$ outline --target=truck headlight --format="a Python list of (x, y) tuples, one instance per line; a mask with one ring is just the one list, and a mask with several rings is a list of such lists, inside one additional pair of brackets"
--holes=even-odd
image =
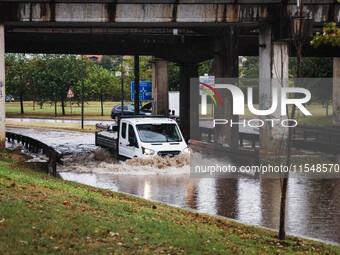
[(187, 147), (181, 152), (186, 153), (190, 153), (190, 149), (191, 148)]
[(153, 150), (142, 147), (143, 156), (144, 155), (154, 155), (155, 151)]

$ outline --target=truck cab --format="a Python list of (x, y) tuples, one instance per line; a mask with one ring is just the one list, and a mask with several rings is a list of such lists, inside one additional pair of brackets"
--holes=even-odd
[(118, 154), (126, 158), (141, 157), (143, 158), (156, 155), (172, 157), (179, 154), (188, 152), (189, 150), (185, 141), (175, 120), (164, 118), (152, 118), (145, 117), (143, 118), (122, 118), (119, 123), (118, 148)]

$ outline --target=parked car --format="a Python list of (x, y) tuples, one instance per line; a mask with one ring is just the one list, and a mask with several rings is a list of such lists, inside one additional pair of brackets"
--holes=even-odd
[(12, 95), (6, 95), (5, 100), (7, 102), (14, 102), (14, 99)]
[(152, 112), (152, 102), (150, 102), (148, 103), (143, 106), (142, 106), (140, 110), (146, 113), (147, 113), (151, 114)]
[[(151, 115), (152, 113), (152, 102), (148, 102), (150, 103), (145, 104), (140, 110), (144, 112), (147, 115)], [(178, 114), (177, 114), (172, 110), (170, 111), (169, 112), (169, 118), (172, 119), (176, 120), (177, 123), (179, 123), (180, 119)]]
[[(122, 114), (122, 111), (121, 104), (119, 104), (112, 108), (111, 113), (111, 117), (112, 119), (116, 119), (116, 117)], [(123, 113), (125, 115), (134, 115), (134, 105), (132, 104), (124, 104), (124, 108)], [(140, 115), (145, 115), (145, 112), (141, 111), (140, 110)]]

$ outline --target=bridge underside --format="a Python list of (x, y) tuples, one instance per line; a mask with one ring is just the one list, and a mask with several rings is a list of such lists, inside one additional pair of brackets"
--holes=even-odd
[[(5, 38), (6, 52), (39, 53), (54, 53), (132, 55), (151, 55), (179, 63), (190, 63), (203, 61), (214, 57), (214, 46), (215, 40), (229, 34), (226, 30), (231, 26), (238, 27), (239, 55), (248, 56), (259, 56), (259, 27), (264, 24), (271, 24), (273, 28), (273, 41), (291, 41), (298, 16), (298, 8), (295, 0), (189, 0), (87, 0), (28, 0), (22, 1), (0, 0), (0, 21), (5, 27)], [(304, 0), (304, 22), (303, 29), (309, 37), (316, 31), (320, 31), (324, 22), (334, 21), (340, 24), (340, 5), (334, 0)], [(340, 55), (339, 51), (329, 48), (314, 50), (306, 43), (303, 54), (307, 56), (327, 56), (334, 57)], [(290, 54), (295, 55), (294, 43), (291, 43)]]
[[(35, 23), (28, 26), (16, 23), (5, 24), (5, 46), (6, 52), (29, 53), (80, 54), (126, 55), (152, 55), (160, 58), (179, 63), (197, 63), (214, 57), (214, 50), (215, 38), (221, 37), (228, 29), (228, 25), (216, 27), (216, 24), (211, 24), (211, 27), (191, 28), (141, 28), (99, 27), (87, 26), (79, 27), (69, 24), (69, 27), (58, 24)], [(238, 44), (239, 42), (239, 55), (248, 56), (259, 56), (259, 46), (258, 29), (259, 25), (254, 24), (251, 26), (239, 27)], [(307, 43), (304, 47), (303, 56), (340, 57), (340, 51), (330, 47), (323, 47), (316, 50)], [(286, 40), (290, 42), (290, 52), (291, 56), (296, 55), (295, 44), (290, 40)]]

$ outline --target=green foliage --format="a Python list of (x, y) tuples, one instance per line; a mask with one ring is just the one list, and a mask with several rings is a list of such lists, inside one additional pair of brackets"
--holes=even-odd
[[(19, 96), (21, 101), (26, 93), (28, 99), (32, 99), (40, 102), (41, 108), (44, 101), (60, 101), (62, 104), (63, 115), (65, 115), (64, 104), (67, 97), (67, 92), (69, 88), (73, 89), (77, 86), (78, 82), (81, 78), (81, 61), (74, 55), (35, 55), (13, 54), (8, 54), (6, 57), (6, 82), (8, 93)], [(85, 76), (87, 69), (85, 65)]]
[(168, 65), (168, 77), (169, 91), (179, 91), (180, 85), (180, 66), (173, 62), (169, 62)]
[(330, 58), (307, 57), (303, 59), (302, 66), (302, 77), (309, 78), (331, 78), (333, 75), (333, 60), (334, 59)]
[(251, 78), (259, 78), (259, 58), (254, 56), (247, 56), (246, 58), (247, 60), (243, 62), (243, 68), (241, 69), (240, 76), (241, 77), (246, 79)]
[[(302, 77), (307, 78), (331, 78), (333, 75), (333, 62), (332, 58), (322, 58), (311, 57), (307, 58), (304, 58), (302, 64)], [(333, 87), (332, 82), (325, 82), (321, 83), (317, 81), (315, 84), (311, 84), (311, 88), (310, 89), (313, 96), (313, 101), (320, 101), (323, 105), (328, 103), (328, 101), (332, 99)]]
[(211, 75), (209, 76), (214, 75), (214, 60), (212, 59), (205, 61), (199, 64), (198, 73), (199, 76), (204, 76), (206, 74)]
[[(44, 102), (49, 101), (54, 101), (61, 102), (62, 108), (62, 113), (65, 114), (65, 100), (67, 100), (67, 92), (70, 87), (73, 91), (75, 96), (72, 100), (79, 103), (81, 99), (81, 58), (74, 55), (58, 55), (38, 54), (34, 55), (14, 54), (6, 54), (6, 88), (8, 94), (12, 94), (15, 98), (19, 98), (31, 100), (39, 102), (41, 109)], [(121, 98), (121, 77), (115, 77), (115, 71), (121, 71), (121, 60), (120, 56), (103, 56), (101, 62), (94, 62), (84, 57), (84, 96), (85, 100), (112, 100)], [(131, 93), (131, 83), (134, 79), (133, 64), (134, 57), (125, 57), (123, 62), (124, 86), (125, 99), (130, 99)], [(151, 57), (145, 56), (140, 56), (140, 80), (147, 81), (151, 81), (152, 72), (150, 63)]]
[[(107, 99), (112, 98), (119, 90), (119, 77), (116, 77), (113, 72), (103, 68), (102, 66), (97, 65), (93, 65), (90, 70), (84, 82), (84, 88), (86, 88), (86, 99), (100, 99), (101, 103), (101, 112), (102, 116), (104, 115), (103, 108), (103, 101)], [(77, 84), (80, 85), (80, 83)], [(79, 90), (79, 85), (78, 88)]]
[[(63, 115), (65, 115), (65, 111), (64, 109), (65, 105), (65, 101), (67, 98), (67, 93), (69, 88), (76, 90), (78, 83), (81, 79), (81, 61), (74, 55), (44, 55), (44, 61), (46, 61), (47, 67), (45, 73), (44, 71), (45, 76), (44, 83), (45, 88), (49, 91), (50, 98), (48, 99), (59, 101), (61, 102), (62, 106)], [(85, 66), (85, 78), (87, 68)], [(77, 93), (77, 99), (81, 96)]]
[(314, 48), (318, 48), (321, 45), (331, 45), (334, 47), (340, 47), (340, 28), (338, 28), (335, 22), (331, 22), (329, 23), (325, 23), (323, 29), (323, 33), (317, 32), (310, 43), (310, 45), (314, 47)]
[(120, 77), (116, 77), (113, 72), (103, 68), (103, 66), (93, 65), (90, 70), (87, 76), (84, 80), (84, 86), (86, 89), (86, 93), (85, 98), (88, 100), (95, 99), (99, 99), (104, 100), (109, 98), (115, 95), (118, 91), (119, 87), (119, 83)]
[(6, 74), (6, 93), (11, 94), (19, 98), (21, 105), (21, 114), (24, 114), (23, 103), (24, 95), (28, 92), (30, 83), (31, 82), (31, 78), (30, 74), (32, 70), (31, 66), (29, 64), (29, 60), (25, 54), (6, 54), (6, 68), (5, 66)]
[(97, 61), (94, 63), (110, 71), (114, 69), (115, 66), (117, 61), (116, 60), (117, 57), (115, 56), (110, 56), (106, 55), (102, 57), (100, 62), (98, 61)]

